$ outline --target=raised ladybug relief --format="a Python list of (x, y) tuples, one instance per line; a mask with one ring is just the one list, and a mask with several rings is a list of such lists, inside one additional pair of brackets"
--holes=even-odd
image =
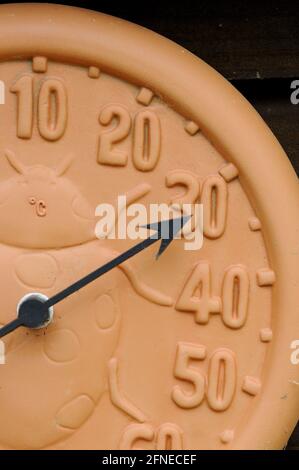
[[(64, 439), (84, 424), (94, 411), (109, 383), (111, 403), (138, 421), (146, 420), (143, 410), (138, 411), (121, 390), (114, 355), (119, 339), (121, 328), (121, 307), (116, 289), (124, 275), (132, 289), (144, 300), (167, 306), (172, 304), (171, 298), (151, 288), (138, 277), (128, 262), (81, 293), (70, 302), (56, 308), (54, 321), (43, 331), (17, 331), (8, 339), (9, 347), (8, 363), (13, 367), (15, 351), (24, 351), (23, 364), (25, 371), (29, 350), (34, 350), (29, 366), (42, 371), (39, 375), (31, 378), (20, 399), (24, 405), (20, 414), (11, 408), (9, 397), (12, 389), (22, 388), (23, 378), (17, 374), (12, 377), (6, 376), (6, 370), (1, 376), (6, 384), (0, 404), (2, 416), (8, 414), (18, 428), (13, 436), (0, 432), (0, 439), (3, 444), (20, 448), (42, 448)], [(5, 155), (13, 176), (0, 184), (0, 215), (3, 225), (0, 241), (10, 246), (13, 270), (7, 272), (7, 283), (15, 285), (20, 297), (28, 292), (41, 290), (49, 296), (78, 277), (115, 256), (115, 252), (103, 246), (94, 236), (95, 218), (88, 202), (73, 183), (65, 175), (73, 160), (73, 155), (67, 155), (55, 169), (41, 165), (25, 166), (13, 151), (6, 150)], [(45, 406), (42, 402), (31, 403), (31, 417), (26, 414), (28, 395), (38, 386), (42, 395), (43, 389), (49, 387), (52, 380), (56, 380), (58, 385)], [(143, 186), (131, 194), (133, 199), (149, 189)], [(86, 371), (81, 376), (73, 374), (74, 367)], [(28, 435), (24, 431), (29, 422), (34, 431)], [(23, 223), (15, 214), (21, 214), (26, 217), (27, 223)]]

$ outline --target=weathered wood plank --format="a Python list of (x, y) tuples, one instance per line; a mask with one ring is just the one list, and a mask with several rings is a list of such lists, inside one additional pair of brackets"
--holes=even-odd
[[(99, 4), (98, 9), (106, 13), (121, 17), (149, 28), (171, 39), (185, 47), (217, 69), (221, 73), (229, 79), (243, 79), (283, 77), (295, 77), (299, 72), (299, 33), (298, 6), (296, 2), (286, 2), (282, 0), (266, 1), (251, 0), (250, 2), (236, 0), (215, 2), (198, 0), (193, 2), (186, 0), (181, 2), (165, 1), (152, 1), (138, 5), (132, 0), (121, 2), (102, 0)], [(78, 3), (82, 7), (95, 9), (95, 4), (87, 1)]]
[(270, 80), (260, 80), (232, 81), (232, 83), (242, 93), (261, 115), (280, 142), (287, 154), (296, 172), (299, 176), (299, 134), (298, 130), (299, 124), (299, 104), (295, 105), (291, 103), (290, 96), (292, 91), (290, 87), (291, 80), (287, 79), (272, 79)]

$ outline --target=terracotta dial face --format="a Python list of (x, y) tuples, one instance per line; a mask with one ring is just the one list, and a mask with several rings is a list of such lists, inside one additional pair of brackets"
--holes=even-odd
[[(1, 417), (0, 444), (2, 448), (103, 449), (211, 449), (258, 446), (247, 427), (249, 417), (257, 415), (264, 391), (270, 386), (269, 372), (273, 363), (272, 341), (279, 328), (274, 316), (273, 293), (278, 280), (275, 256), (271, 255), (272, 232), (263, 230), (267, 212), (258, 205), (261, 193), (248, 183), (251, 177), (232, 159), (226, 145), (218, 145), (207, 125), (182, 106), (164, 95), (157, 85), (158, 60), (152, 59), (152, 72), (143, 81), (139, 70), (130, 70), (130, 63), (140, 59), (136, 41), (144, 32), (121, 22), (121, 33), (114, 33), (108, 17), (59, 7), (16, 7), (15, 29), (21, 20), (38, 42), (38, 24), (59, 16), (58, 25), (47, 28), (35, 49), (33, 40), (26, 52), (15, 38), (14, 53), (1, 53), (0, 76), (5, 86), (5, 104), (0, 106), (1, 137), (0, 190), (1, 326), (16, 318), (16, 305), (27, 293), (38, 292), (50, 297), (135, 244), (132, 240), (96, 239), (95, 232), (97, 222), (96, 207), (102, 203), (114, 204), (119, 195), (126, 195), (128, 204), (141, 203), (147, 208), (153, 203), (202, 203), (204, 212), (203, 227), (204, 241), (201, 250), (184, 250), (184, 240), (175, 240), (159, 259), (155, 260), (156, 246), (150, 248), (55, 306), (53, 319), (47, 327), (39, 329), (19, 328), (3, 338), (6, 364), (0, 366), (0, 413)], [(271, 151), (281, 152), (275, 141), (238, 94), (226, 87), (218, 76), (200, 64), (224, 95), (231, 94), (249, 116), (247, 127)], [(84, 55), (78, 40), (69, 45), (70, 16), (77, 25), (76, 31), (87, 49), (92, 44), (87, 29), (103, 26), (105, 57)], [(284, 438), (265, 431), (260, 441), (262, 447), (281, 447)], [(159, 57), (159, 45), (182, 50), (149, 33), (145, 40)], [(122, 62), (116, 51), (125, 37), (131, 52)], [(246, 124), (240, 121), (240, 132), (231, 143), (232, 148), (246, 132)], [(241, 115), (233, 103), (227, 119)], [(287, 338), (280, 351), (288, 357), (288, 342)], [(214, 109), (206, 110), (212, 123)], [(291, 318), (288, 326), (296, 325)]]

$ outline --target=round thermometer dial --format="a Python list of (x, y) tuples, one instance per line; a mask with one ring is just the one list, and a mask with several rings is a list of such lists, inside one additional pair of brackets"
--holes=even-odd
[[(298, 368), (291, 361), (291, 346), (298, 336), (298, 183), (284, 152), (256, 112), (234, 88), (207, 65), (177, 45), (145, 29), (105, 15), (62, 6), (38, 5), (8, 5), (0, 7), (0, 73), (2, 101), (0, 108), (0, 192), (1, 326), (8, 330), (0, 330), (4, 360), (0, 367), (0, 446), (4, 449), (199, 449), (281, 448), (286, 442), (298, 417)], [(109, 230), (117, 232), (123, 212), (132, 217), (137, 204), (148, 210), (157, 203), (175, 207), (179, 212), (183, 204), (200, 204), (202, 208), (202, 247), (186, 250), (186, 239), (174, 240), (156, 260), (160, 241), (121, 262), (110, 263), (141, 240), (99, 233), (100, 205), (114, 206), (116, 217)], [(109, 264), (104, 273), (65, 296), (56, 296), (84, 277)], [(125, 204), (117, 209), (121, 195)]]

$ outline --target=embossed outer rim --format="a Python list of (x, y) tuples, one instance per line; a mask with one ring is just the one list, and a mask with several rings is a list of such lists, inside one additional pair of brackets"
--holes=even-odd
[[(298, 211), (299, 191), (297, 178), (285, 154), (276, 139), (260, 117), (244, 98), (221, 76), (206, 64), (178, 45), (148, 30), (116, 18), (86, 10), (57, 5), (33, 4), (0, 5), (0, 60), (29, 58), (41, 55), (54, 60), (94, 66), (140, 85), (146, 85), (187, 118), (195, 121), (227, 160), (233, 162), (239, 169), (241, 182), (263, 224), (263, 231), (272, 269), (276, 271), (277, 280), (273, 290), (273, 322), (274, 338), (269, 347), (264, 374), (264, 386), (260, 396), (254, 398), (253, 411), (246, 422), (244, 430), (233, 444), (232, 448), (265, 449), (283, 448), (298, 418), (299, 402), (298, 387), (293, 382), (299, 380), (299, 367), (290, 364), (290, 344), (299, 334), (299, 299), (298, 292), (299, 270), (299, 222)], [(280, 398), (287, 395), (286, 400)]]

